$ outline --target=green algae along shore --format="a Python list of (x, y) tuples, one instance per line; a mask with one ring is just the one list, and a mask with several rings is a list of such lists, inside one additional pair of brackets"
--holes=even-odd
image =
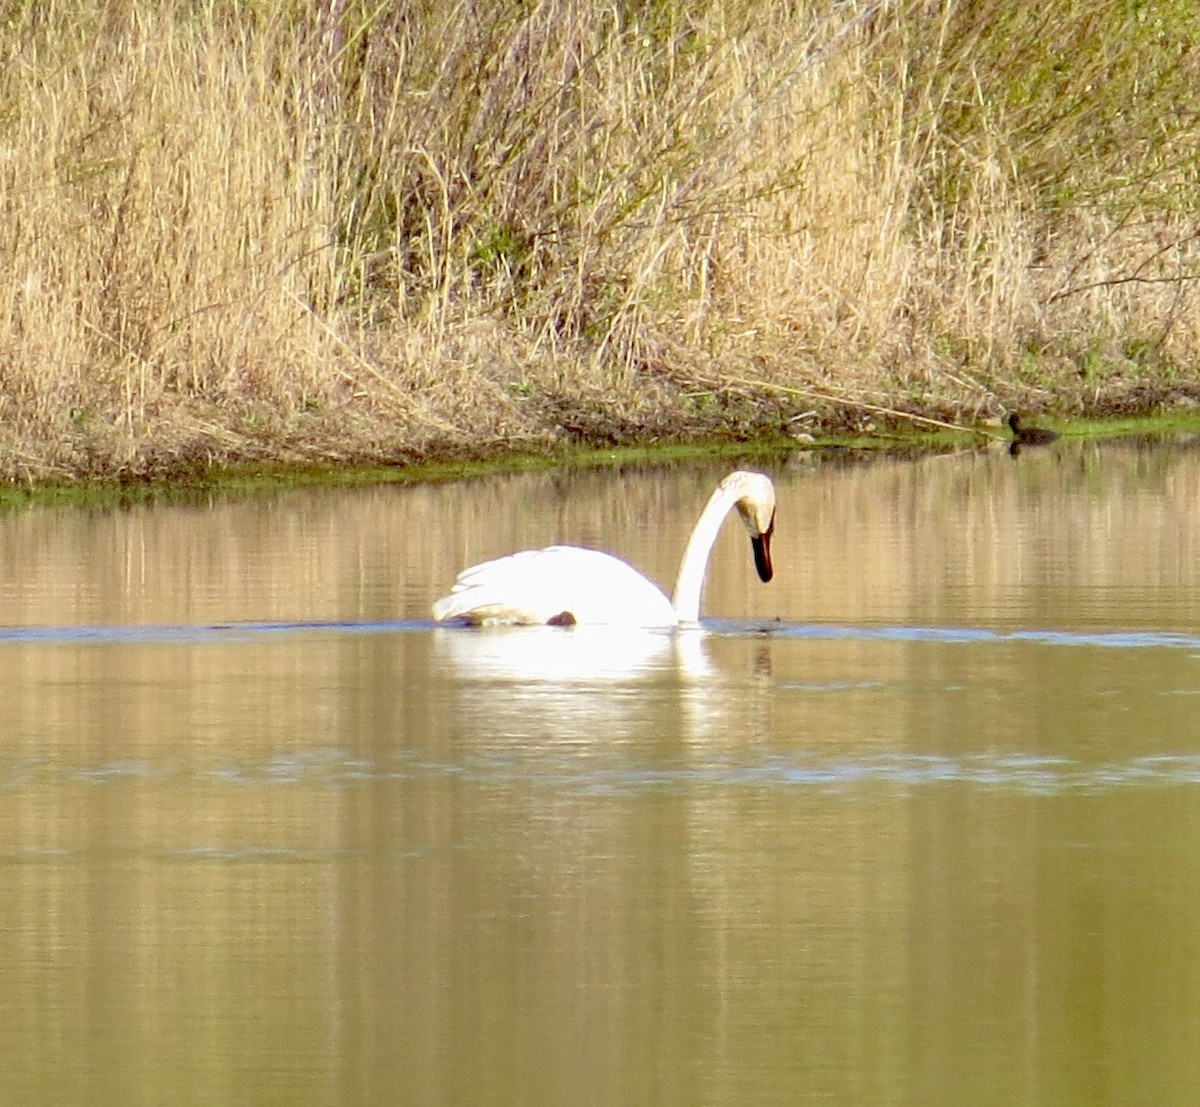
[(1200, 240), (1194, 221), (1200, 195), (1200, 14), (1183, 0), (1101, 6), (1080, 1), (777, 5), (761, 0), (641, 5), (490, 0), (474, 5), (156, 3), (54, 0), (9, 6), (0, 40), (0, 477), (14, 486), (202, 479), (219, 472), (390, 468), (602, 448), (885, 437), (901, 433), (996, 433), (1009, 409), (1052, 421), (1150, 415), (1187, 420), (1200, 398)]

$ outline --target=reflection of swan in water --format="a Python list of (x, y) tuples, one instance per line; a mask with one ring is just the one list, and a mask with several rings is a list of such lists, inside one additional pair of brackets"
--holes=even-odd
[(656, 736), (680, 726), (681, 710), (693, 689), (706, 685), (715, 677), (705, 646), (706, 633), (698, 629), (667, 630), (583, 625), (569, 628), (551, 626), (496, 629), (473, 633), (451, 628), (433, 630), (433, 664), (453, 677), (455, 723), (485, 748), (500, 739), (513, 756), (541, 751), (547, 740), (557, 747), (562, 741), (595, 742), (615, 748), (635, 738)]
[[(448, 663), (458, 680), (540, 686), (547, 693), (550, 686), (561, 684), (564, 692), (577, 696), (583, 684), (593, 684), (611, 690), (624, 684), (677, 673), (692, 681), (710, 674), (700, 630), (671, 634), (655, 629), (602, 626), (546, 627), (515, 632), (463, 633), (435, 632), (435, 651)], [(586, 706), (577, 700), (577, 710)]]
[(462, 618), (473, 624), (594, 624), (657, 627), (696, 622), (710, 553), (725, 516), (736, 507), (750, 535), (758, 575), (764, 583), (772, 578), (770, 547), (775, 512), (775, 493), (771, 480), (762, 474), (737, 470), (724, 478), (709, 499), (691, 535), (680, 566), (673, 602), (652, 582), (626, 562), (602, 551), (569, 546), (557, 546), (525, 551), (467, 568), (459, 575), (449, 595), (435, 602), (432, 613), (437, 621)]

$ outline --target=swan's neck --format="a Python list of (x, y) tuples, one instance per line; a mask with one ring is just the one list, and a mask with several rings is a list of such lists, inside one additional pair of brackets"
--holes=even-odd
[(673, 605), (680, 623), (698, 622), (701, 597), (711, 551), (725, 517), (737, 502), (737, 492), (721, 485), (711, 496), (692, 532), (682, 559), (674, 590)]

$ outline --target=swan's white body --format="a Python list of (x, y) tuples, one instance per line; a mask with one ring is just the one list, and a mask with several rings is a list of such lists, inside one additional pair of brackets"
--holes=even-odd
[(568, 546), (555, 546), (516, 553), (464, 569), (448, 594), (433, 604), (433, 617), (439, 621), (462, 619), (475, 624), (598, 624), (655, 627), (673, 626), (698, 621), (700, 601), (710, 553), (725, 516), (736, 507), (750, 534), (759, 576), (765, 582), (771, 579), (770, 543), (775, 513), (775, 490), (764, 474), (739, 471), (724, 477), (710, 498), (693, 531), (682, 560), (672, 602), (660, 588), (626, 562), (599, 550)]

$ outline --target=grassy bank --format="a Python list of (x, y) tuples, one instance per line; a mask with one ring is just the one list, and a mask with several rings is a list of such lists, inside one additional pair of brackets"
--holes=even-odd
[(830, 432), (906, 423), (976, 425), (1011, 407), (1069, 415), (1147, 411), (1200, 398), (1200, 238), (1194, 214), (1200, 199), (1200, 20), (1189, 0), (1046, 0), (1035, 7), (996, 0), (788, 5), (762, 0), (637, 5), (487, 0), (482, 4), (258, 3), (0, 2), (0, 477), (25, 480), (193, 475), (233, 463), (378, 464), (568, 446)]

